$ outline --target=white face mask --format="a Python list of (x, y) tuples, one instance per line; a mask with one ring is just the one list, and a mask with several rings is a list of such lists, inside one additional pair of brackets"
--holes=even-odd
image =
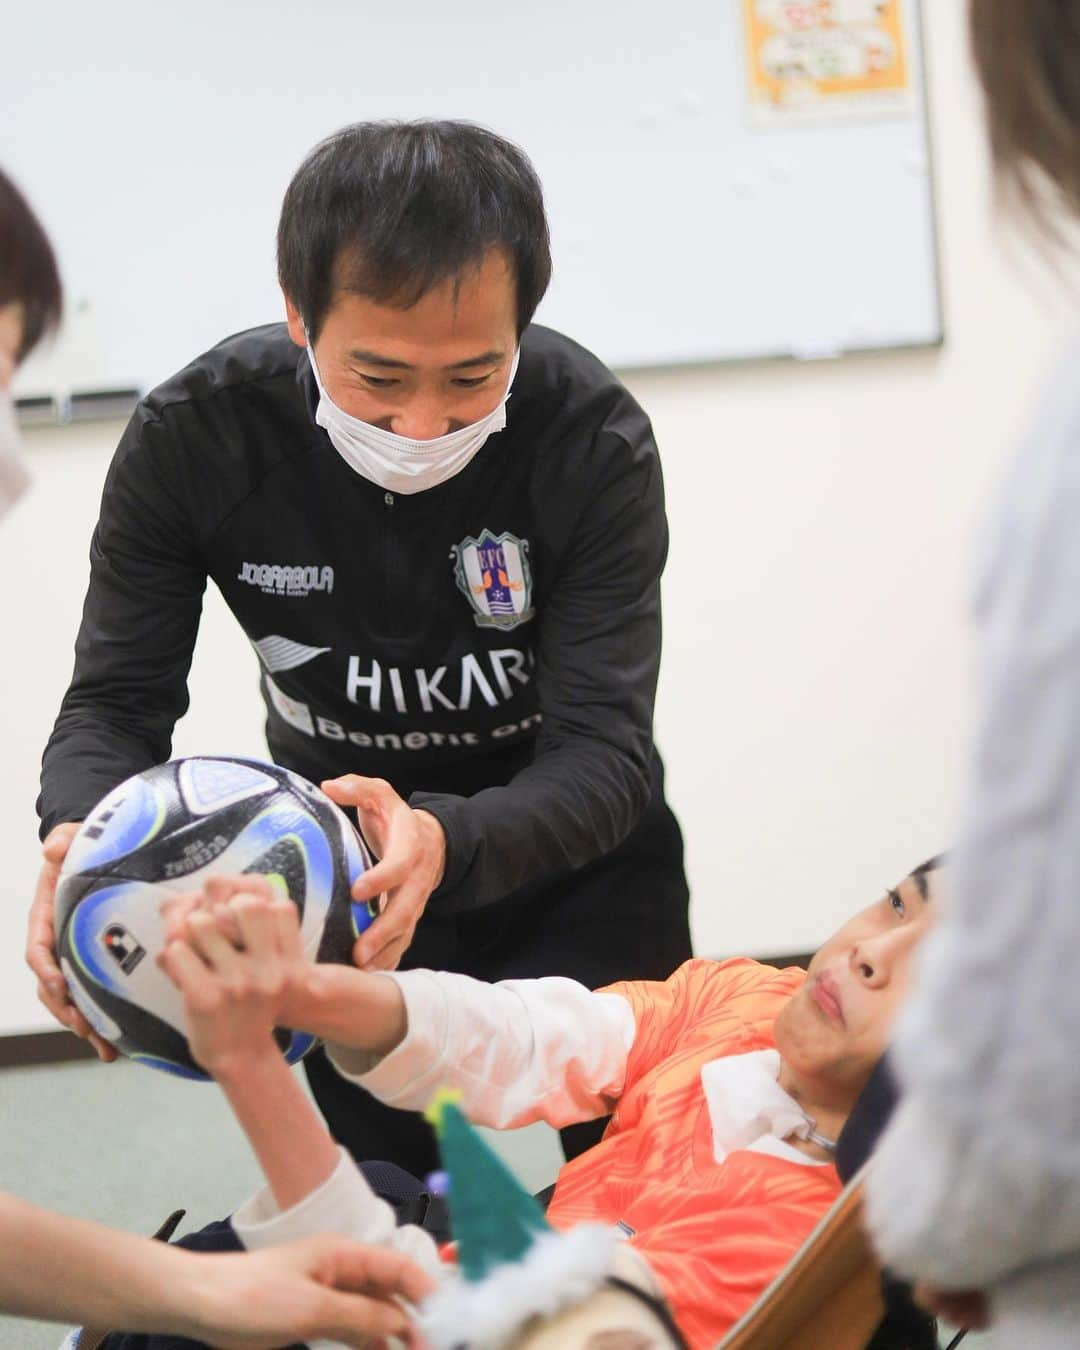
[(21, 437), (16, 420), (14, 402), (6, 391), (0, 390), (0, 519), (23, 494), (29, 485), (30, 478), (19, 453)]
[(307, 350), (320, 396), (315, 422), (325, 429), (336, 450), (357, 473), (387, 490), (396, 493), (413, 494), (435, 487), (462, 471), (492, 435), (506, 426), (505, 407), (517, 369), (520, 351), (515, 351), (505, 393), (497, 406), (486, 417), (460, 429), (430, 440), (414, 440), (379, 428), (347, 413), (331, 401), (322, 384), (310, 339)]

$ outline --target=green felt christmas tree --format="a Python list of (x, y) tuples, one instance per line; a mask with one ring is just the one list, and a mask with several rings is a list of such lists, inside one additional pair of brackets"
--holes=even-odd
[(458, 1250), (458, 1264), (466, 1280), (481, 1282), (499, 1266), (525, 1260), (539, 1234), (552, 1232), (537, 1201), (522, 1186), (462, 1113), (458, 1103), (461, 1095), (444, 1089), (437, 1093), (425, 1114), (437, 1133), (443, 1164), (449, 1179), (447, 1200)]
[(460, 1092), (438, 1090), (425, 1114), (437, 1132), (447, 1183), (447, 1198), (461, 1278), (445, 1280), (424, 1304), (419, 1321), (430, 1350), (503, 1350), (513, 1345), (523, 1326), (583, 1302), (605, 1282), (618, 1240), (611, 1225), (581, 1224), (561, 1234), (550, 1227), (540, 1207), (471, 1124), (459, 1107)]

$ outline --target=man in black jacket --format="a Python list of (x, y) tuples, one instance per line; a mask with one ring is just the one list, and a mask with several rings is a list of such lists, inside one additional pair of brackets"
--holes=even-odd
[[(667, 545), (660, 465), (647, 417), (603, 364), (568, 339), (530, 323), (550, 277), (550, 253), (540, 185), (522, 153), (490, 132), (464, 123), (426, 123), (349, 126), (313, 150), (287, 190), (278, 231), (279, 272), (289, 320), (228, 338), (150, 394), (133, 415), (106, 480), (74, 676), (44, 756), (40, 810), (47, 855), (31, 917), (28, 954), (44, 1003), (76, 1032), (91, 1032), (69, 1000), (54, 958), (51, 907), (56, 871), (79, 819), (120, 779), (169, 757), (172, 726), (187, 708), (186, 683), (207, 577), (215, 581), (259, 656), (270, 753), (355, 810), (381, 861), (357, 886), (357, 899), (386, 895), (382, 914), (357, 943), (356, 964), (372, 969), (425, 964), (492, 979), (562, 973), (595, 987), (619, 978), (662, 978), (691, 953), (680, 834), (664, 798), (650, 727), (660, 648), (659, 580)], [(307, 1064), (312, 1086), (334, 1132), (358, 1157), (386, 1156), (421, 1174), (435, 1162), (425, 1126), (363, 1098), (314, 1055)]]

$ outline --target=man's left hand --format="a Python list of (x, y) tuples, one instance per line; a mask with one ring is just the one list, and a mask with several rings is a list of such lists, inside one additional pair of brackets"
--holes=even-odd
[(381, 859), (353, 885), (353, 897), (358, 903), (374, 899), (382, 893), (387, 897), (380, 915), (358, 939), (353, 950), (353, 961), (361, 970), (394, 970), (413, 939), (414, 931), (430, 896), (442, 881), (446, 854), (445, 836), (438, 820), (428, 812), (412, 809), (385, 780), (348, 775), (321, 783), (322, 790), (339, 805), (356, 808), (361, 832)]

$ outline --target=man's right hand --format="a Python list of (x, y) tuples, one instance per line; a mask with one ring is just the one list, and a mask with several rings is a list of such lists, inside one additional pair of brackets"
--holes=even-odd
[(55, 894), (60, 870), (72, 841), (80, 826), (80, 822), (68, 822), (56, 826), (45, 839), (43, 846), (44, 861), (38, 879), (29, 919), (26, 958), (27, 963), (38, 979), (38, 998), (59, 1022), (80, 1037), (90, 1041), (104, 1063), (117, 1059), (117, 1051), (95, 1033), (71, 1000), (64, 977), (56, 961), (54, 917)]

